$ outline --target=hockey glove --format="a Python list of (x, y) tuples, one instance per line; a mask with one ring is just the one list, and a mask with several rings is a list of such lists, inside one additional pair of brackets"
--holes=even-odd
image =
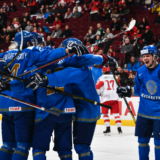
[(0, 69), (1, 71), (9, 74), (10, 72), (8, 68), (6, 69), (4, 69), (5, 65), (6, 67), (7, 65), (6, 61), (2, 58), (0, 58)]
[(76, 53), (77, 56), (81, 56), (82, 55), (90, 53), (89, 52), (87, 48), (82, 44), (81, 44), (74, 42), (70, 42), (67, 44), (67, 48), (69, 51), (69, 53)]
[(47, 86), (48, 82), (47, 77), (41, 73), (37, 73), (39, 72), (36, 73), (32, 76), (27, 79), (25, 83), (25, 86), (28, 88), (33, 88), (31, 89), (36, 90), (39, 86), (41, 84), (46, 84)]
[(4, 82), (1, 78), (0, 83), (0, 92), (6, 91), (6, 90), (10, 91), (10, 84), (8, 83), (4, 83)]
[(118, 87), (117, 89), (117, 93), (120, 98), (123, 98), (123, 96), (127, 97), (131, 97), (131, 87), (129, 86), (125, 87)]
[(116, 67), (118, 67), (118, 63), (117, 60), (112, 57), (111, 57), (107, 55), (105, 55), (107, 58), (107, 64), (106, 62), (105, 66), (108, 67), (108, 65), (112, 67), (118, 68)]

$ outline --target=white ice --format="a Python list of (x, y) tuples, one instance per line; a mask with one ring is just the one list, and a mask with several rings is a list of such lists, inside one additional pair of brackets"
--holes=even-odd
[[(97, 124), (96, 129), (92, 143), (91, 147), (94, 154), (94, 160), (137, 160), (139, 159), (138, 154), (138, 148), (137, 137), (134, 136), (134, 127), (130, 127), (122, 126), (123, 135), (121, 136), (120, 137), (117, 131), (116, 126), (111, 126), (111, 136), (104, 136), (103, 133), (104, 129), (105, 131), (105, 127), (102, 125), (98, 125)], [(56, 152), (52, 151), (53, 145), (54, 145), (52, 141), (51, 143), (50, 147), (50, 151), (47, 152), (47, 160), (59, 160), (59, 159)], [(151, 139), (150, 144), (150, 160), (154, 160), (154, 146), (153, 139)], [(74, 148), (73, 151), (73, 160), (78, 160), (78, 156), (77, 155), (74, 151)], [(29, 159), (30, 160), (32, 160), (32, 154), (30, 150)], [(0, 136), (0, 146), (2, 145), (1, 134)]]

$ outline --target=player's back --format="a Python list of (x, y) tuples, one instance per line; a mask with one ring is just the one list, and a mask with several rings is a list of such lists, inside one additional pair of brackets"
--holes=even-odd
[(105, 102), (106, 101), (117, 100), (117, 101), (119, 100), (118, 95), (116, 92), (117, 87), (118, 87), (114, 79), (113, 75), (105, 74), (101, 76), (98, 81), (96, 85), (96, 88), (98, 92), (101, 96), (101, 103)]
[[(22, 50), (20, 54), (16, 59), (11, 65), (9, 68), (10, 70), (12, 75), (17, 76), (18, 76), (23, 73), (28, 68), (34, 65), (42, 65), (52, 60), (57, 59), (61, 57), (66, 55), (65, 50), (66, 49), (61, 48), (51, 51), (46, 50), (36, 46), (34, 47), (29, 47)], [(33, 110), (33, 108), (29, 107), (28, 106), (12, 100), (6, 99), (3, 108), (4, 111), (8, 111), (8, 107), (12, 105), (13, 109), (18, 106), (21, 106), (20, 111)], [(14, 97), (28, 102), (35, 103), (33, 96), (33, 92), (32, 89), (27, 89), (29, 90), (28, 95), (20, 93), (12, 92), (8, 92), (8, 94)], [(6, 60), (7, 63), (9, 63), (16, 55), (18, 51), (18, 49), (14, 49), (6, 52), (1, 55), (0, 57)]]
[[(95, 84), (93, 78), (91, 69), (87, 68), (83, 68), (84, 70), (84, 75), (82, 76), (87, 77), (81, 82), (78, 83), (80, 84), (71, 84), (72, 88), (72, 91), (75, 95), (90, 99), (94, 100), (99, 102), (99, 98), (95, 88)], [(74, 117), (76, 121), (89, 122), (93, 122), (98, 120), (100, 115), (100, 106), (89, 103), (81, 100), (75, 99), (74, 100), (74, 101), (76, 109), (76, 114), (75, 112)]]

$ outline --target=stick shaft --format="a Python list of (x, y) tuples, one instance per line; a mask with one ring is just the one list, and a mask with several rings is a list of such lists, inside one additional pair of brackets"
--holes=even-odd
[(22, 77), (23, 76), (31, 73), (46, 67), (61, 60), (69, 57), (74, 55), (76, 53), (71, 53), (73, 54), (70, 54), (66, 56), (65, 56), (53, 61), (46, 64), (37, 68), (27, 72), (20, 75), (17, 77)]
[[(132, 111), (129, 105), (125, 96), (123, 96), (123, 98), (128, 109), (135, 124), (136, 124), (136, 121)], [(113, 71), (112, 67), (109, 66), (113, 75), (114, 78), (118, 87), (120, 87), (120, 86)]]
[[(70, 54), (66, 56), (62, 57), (58, 59), (48, 63), (37, 68), (30, 71), (24, 73), (18, 76), (19, 77), (21, 77), (25, 75), (29, 74), (38, 70), (46, 67), (61, 60), (69, 57), (74, 55), (74, 53)], [(11, 82), (10, 81), (10, 80), (8, 80), (3, 83)]]
[(43, 107), (41, 107), (37, 105), (24, 101), (10, 96), (6, 95), (2, 93), (0, 93), (0, 96), (2, 96), (9, 99), (19, 102), (26, 105), (30, 106), (34, 108), (39, 109), (43, 111), (48, 112), (54, 115), (59, 116), (60, 114), (56, 112), (50, 110)]
[(21, 42), (19, 50), (15, 57), (5, 66), (3, 67), (6, 71), (7, 69), (7, 68), (11, 67), (10, 66), (16, 59), (20, 54), (22, 50), (23, 46), (23, 36), (22, 29), (20, 29), (21, 31)]
[[(39, 85), (39, 87), (49, 90), (51, 90), (64, 95), (71, 97), (75, 99), (79, 99), (87, 102), (92, 104), (102, 106), (106, 108), (110, 109), (113, 108), (107, 105), (102, 104), (96, 101), (82, 97), (77, 96), (70, 93), (64, 92), (57, 89), (41, 85)], [(24, 82), (25, 82), (25, 80), (18, 77), (13, 76), (8, 74), (1, 71), (0, 70), (0, 74), (7, 77), (17, 80)]]
[(112, 36), (112, 37), (105, 39), (104, 39), (101, 41), (97, 43), (95, 43), (89, 46), (87, 46), (87, 48), (91, 48), (90, 47), (98, 45), (105, 42), (118, 36), (126, 32), (128, 30), (124, 30), (126, 31), (123, 31), (117, 34)]

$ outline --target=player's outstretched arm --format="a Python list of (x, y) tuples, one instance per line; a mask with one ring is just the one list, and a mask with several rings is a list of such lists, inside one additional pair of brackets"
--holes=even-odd
[(70, 67), (66, 68), (58, 72), (56, 72), (51, 74), (47, 74), (48, 85), (52, 86), (56, 86), (61, 87), (65, 86), (66, 84), (75, 83), (77, 84), (83, 82), (84, 80), (88, 75), (88, 69), (84, 68), (75, 68)]
[(78, 57), (79, 56), (73, 56), (64, 61), (64, 67), (75, 67), (79, 68), (84, 67), (89, 67), (95, 65), (101, 65), (104, 61), (102, 56), (100, 55), (87, 54), (83, 55)]
[(87, 72), (87, 70), (83, 68), (73, 68), (70, 67), (66, 68), (61, 71), (50, 74), (44, 75), (42, 73), (38, 73), (38, 72), (34, 74), (34, 75), (30, 77), (26, 80), (25, 85), (28, 88), (33, 88), (31, 89), (36, 90), (39, 86), (40, 84), (44, 84), (46, 85), (62, 87), (66, 85), (66, 84), (73, 83), (79, 83), (83, 81), (87, 76), (89, 74), (85, 74), (84, 72), (88, 73)]

